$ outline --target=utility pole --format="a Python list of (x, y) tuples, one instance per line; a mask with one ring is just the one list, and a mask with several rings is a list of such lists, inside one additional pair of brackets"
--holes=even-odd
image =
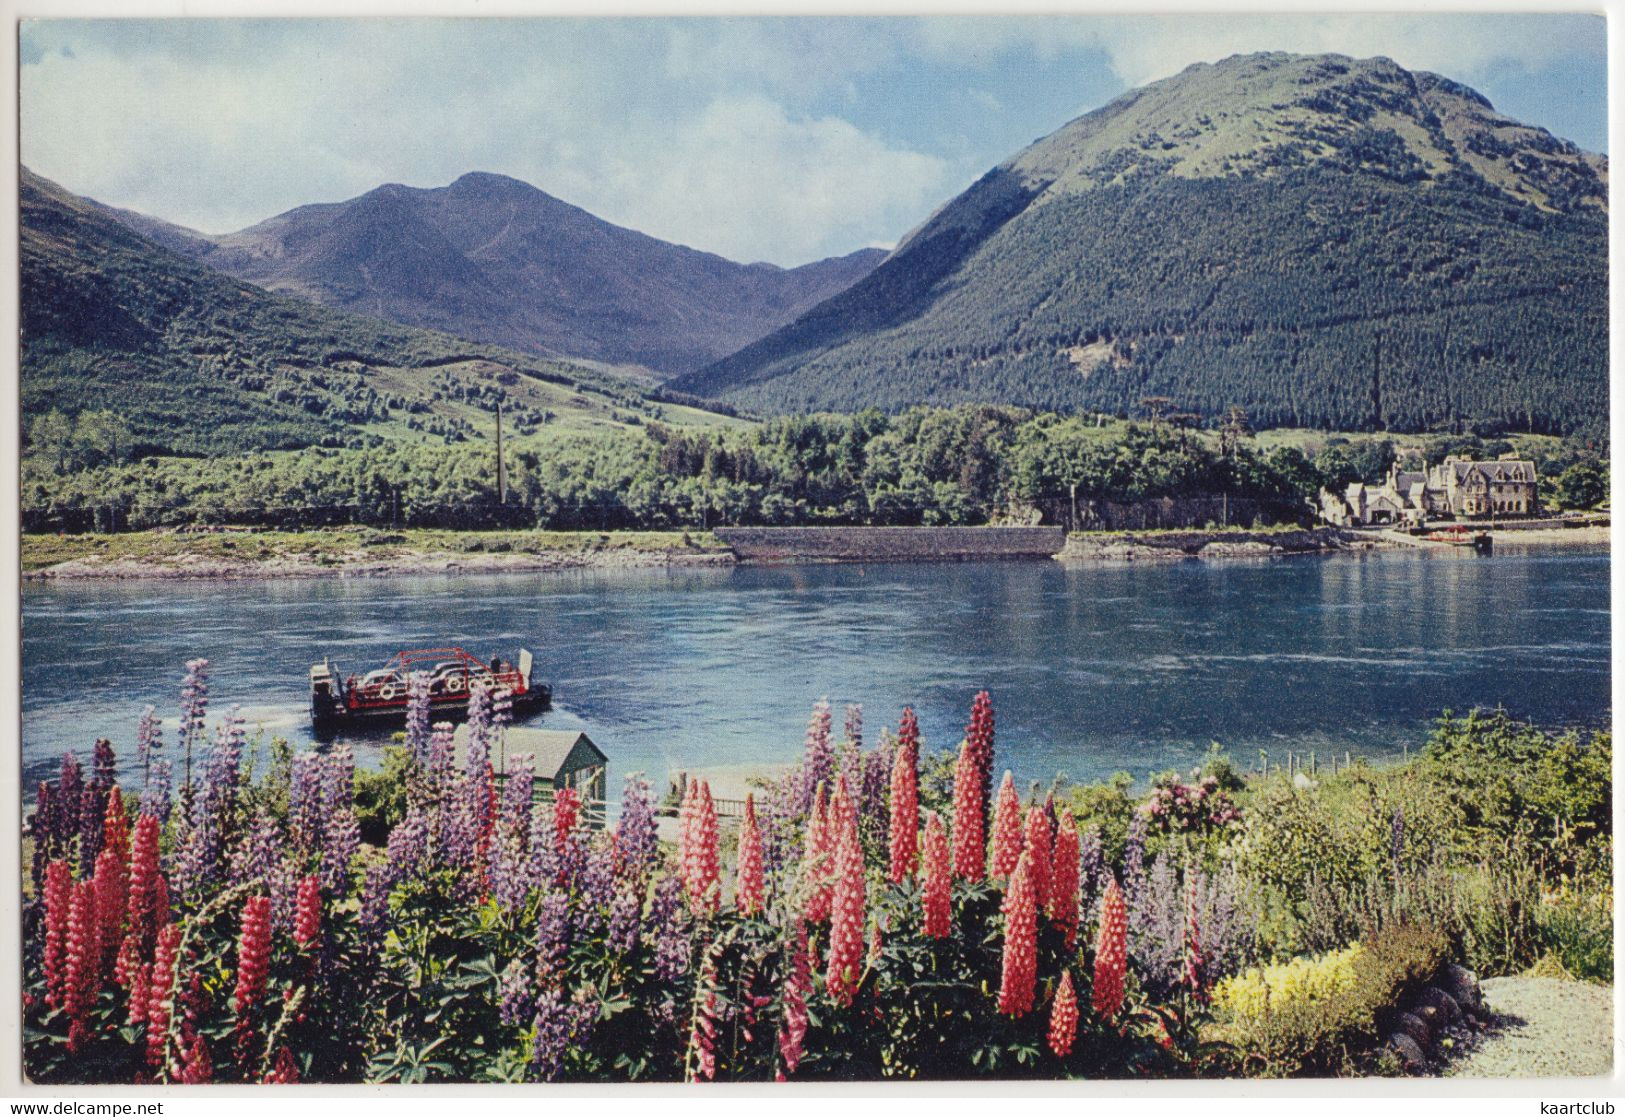
[(500, 505), (505, 505), (505, 474), (503, 457), (502, 434), (502, 410), (500, 400), (496, 406), (496, 444), (498, 500)]

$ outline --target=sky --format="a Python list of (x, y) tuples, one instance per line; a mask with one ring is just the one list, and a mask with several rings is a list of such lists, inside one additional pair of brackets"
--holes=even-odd
[(348, 199), (387, 182), (435, 188), (473, 169), (512, 175), (614, 223), (736, 259), (789, 266), (874, 245), (889, 246), (985, 171), (1056, 128), (1127, 90), (1199, 62), (1262, 49), (1388, 56), (1407, 68), (1432, 70), (1480, 90), (1503, 112), (1595, 151), (1606, 151), (1606, 27), (1600, 15), (1362, 14), (1346, 15), (1041, 16), (517, 19), (189, 20), (25, 20), (21, 32), (21, 152), (24, 165), (78, 193), (213, 234), (237, 230), (301, 204)]

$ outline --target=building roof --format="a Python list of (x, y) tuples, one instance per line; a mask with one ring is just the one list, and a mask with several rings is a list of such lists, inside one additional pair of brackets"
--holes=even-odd
[[(507, 755), (531, 754), (534, 758), (534, 771), (538, 778), (554, 780), (570, 771), (607, 764), (607, 757), (582, 730), (553, 730), (510, 727), (505, 732)], [(454, 737), (457, 756), (465, 757), (468, 733), (467, 724), (457, 726)]]
[(1444, 463), (1446, 469), (1452, 471), (1458, 483), (1466, 479), (1468, 475), (1476, 472), (1488, 481), (1503, 482), (1533, 482), (1537, 476), (1533, 462), (1528, 460), (1505, 460), (1482, 462), (1451, 458)]

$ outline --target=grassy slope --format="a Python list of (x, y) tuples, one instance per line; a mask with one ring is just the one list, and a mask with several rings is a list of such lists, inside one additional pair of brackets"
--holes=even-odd
[(509, 553), (521, 555), (573, 554), (608, 551), (661, 552), (675, 550), (726, 551), (711, 534), (699, 532), (638, 532), (456, 531), (429, 529), (380, 530), (362, 527), (298, 532), (239, 530), (207, 532), (146, 531), (112, 535), (24, 535), (20, 543), (23, 572), (37, 571), (65, 562), (90, 558), (103, 562), (130, 561), (167, 565), (185, 557), (232, 562), (272, 562), (283, 559), (335, 566), (359, 558), (367, 561), (401, 559), (432, 553)]
[(108, 408), (124, 415), (140, 453), (214, 454), (315, 445), (354, 445), (370, 436), (432, 442), (450, 434), (476, 438), (490, 435), (499, 398), (513, 429), (551, 416), (543, 428), (570, 431), (624, 426), (653, 419), (687, 425), (732, 424), (728, 418), (646, 398), (646, 387), (594, 368), (524, 355), (442, 334), (330, 311), (262, 290), (199, 267), (124, 227), (67, 191), (25, 171), (22, 182), (23, 414)]

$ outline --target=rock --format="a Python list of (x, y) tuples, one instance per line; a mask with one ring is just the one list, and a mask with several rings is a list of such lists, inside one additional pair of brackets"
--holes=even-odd
[(1416, 995), (1416, 1004), (1433, 1008), (1437, 1011), (1443, 1027), (1455, 1027), (1462, 1022), (1462, 1013), (1460, 1005), (1451, 995), (1436, 987), (1429, 986)]
[(1408, 1072), (1416, 1073), (1426, 1071), (1426, 1057), (1422, 1048), (1412, 1037), (1402, 1032), (1395, 1032), (1388, 1036), (1386, 1042), (1389, 1048), (1399, 1056)]
[(1409, 1036), (1420, 1048), (1426, 1049), (1431, 1041), (1431, 1032), (1426, 1022), (1411, 1012), (1404, 1012), (1399, 1014), (1395, 1022), (1395, 1032)]
[(1483, 1003), (1482, 992), (1476, 974), (1462, 966), (1453, 963), (1446, 966), (1439, 979), (1439, 987), (1457, 1001), (1458, 1005), (1464, 1010), (1476, 1013), (1483, 1012)]

